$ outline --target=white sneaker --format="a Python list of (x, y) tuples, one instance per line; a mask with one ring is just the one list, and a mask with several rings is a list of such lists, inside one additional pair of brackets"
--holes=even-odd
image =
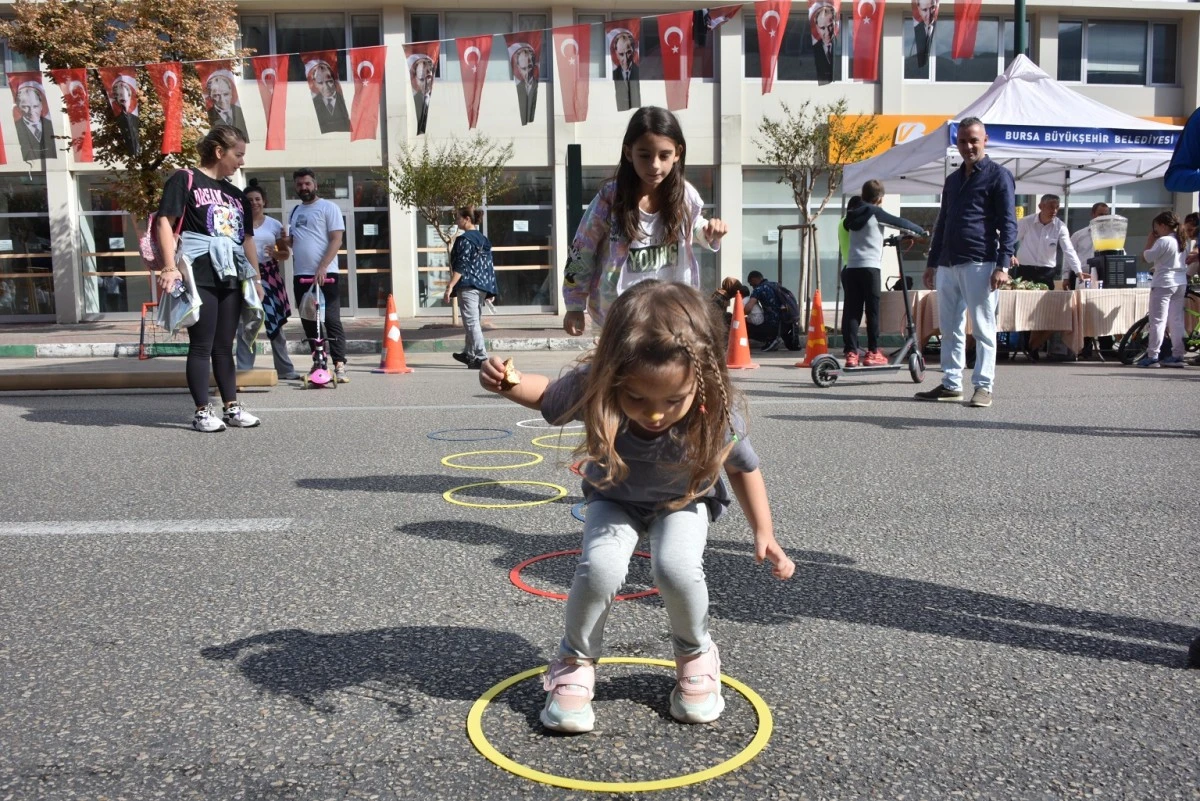
[(719, 651), (713, 643), (709, 650), (702, 654), (676, 658), (677, 682), (670, 695), (670, 715), (682, 723), (708, 723), (716, 720), (722, 714), (725, 704), (721, 691)]
[(225, 408), (224, 413), (224, 422), (229, 426), (246, 428), (258, 426), (260, 424), (260, 420), (245, 410), (240, 403), (235, 401)]
[(192, 423), (194, 429), (201, 432), (210, 433), (224, 431), (227, 425), (213, 415), (208, 407), (205, 407), (200, 409), (196, 410)]

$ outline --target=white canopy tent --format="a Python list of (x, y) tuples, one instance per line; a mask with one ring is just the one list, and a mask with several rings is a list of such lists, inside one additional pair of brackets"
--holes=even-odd
[(1164, 175), (1181, 128), (1130, 116), (1080, 94), (1055, 81), (1024, 55), (1018, 55), (1003, 75), (999, 76), (981, 97), (935, 131), (845, 168), (843, 179), (844, 192), (853, 193), (868, 179), (882, 180), (890, 194), (939, 194), (949, 171), (962, 163), (955, 145), (958, 121), (970, 117), (979, 117), (988, 129), (987, 155), (1013, 172), (1018, 194), (1053, 193), (1063, 195), (1159, 177)]

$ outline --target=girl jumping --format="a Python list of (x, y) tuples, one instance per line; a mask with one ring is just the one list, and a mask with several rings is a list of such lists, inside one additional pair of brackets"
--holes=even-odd
[(518, 372), (493, 356), (480, 368), (480, 385), (540, 413), (553, 425), (582, 420), (587, 438), (578, 451), (587, 507), (581, 554), (565, 608), (565, 636), (543, 682), (548, 694), (539, 718), (548, 730), (573, 733), (593, 730), (594, 663), (602, 651), (604, 625), (639, 539), (649, 538), (652, 571), (669, 616), (678, 679), (670, 695), (670, 715), (684, 723), (704, 723), (716, 720), (723, 711), (718, 650), (708, 633), (708, 593), (702, 564), (708, 526), (731, 502), (720, 472), (723, 467), (754, 534), (756, 560), (770, 560), (776, 578), (789, 579), (795, 568), (776, 540), (759, 462), (745, 435), (744, 420), (732, 410), (732, 388), (726, 368), (724, 335), (718, 318), (697, 290), (682, 284), (650, 280), (633, 285), (613, 303), (593, 353), (560, 379)]
[(649, 279), (680, 282), (700, 288), (700, 266), (692, 247), (693, 241), (715, 252), (728, 229), (720, 219), (705, 220), (702, 216), (703, 202), (695, 188), (684, 179), (686, 142), (679, 124), (673, 113), (658, 107), (642, 107), (633, 114), (626, 131), (615, 178), (603, 184), (582, 218), (570, 249), (562, 287), (565, 306), (564, 330), (575, 337), (583, 333), (585, 308), (597, 327), (603, 324), (607, 311), (619, 295), (634, 284)]

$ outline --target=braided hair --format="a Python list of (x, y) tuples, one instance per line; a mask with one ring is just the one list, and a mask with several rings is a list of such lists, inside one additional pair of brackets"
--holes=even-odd
[(602, 489), (624, 481), (630, 471), (615, 448), (615, 440), (628, 423), (621, 410), (621, 392), (637, 390), (631, 381), (660, 369), (685, 368), (695, 383), (695, 395), (690, 410), (664, 434), (683, 447), (684, 456), (678, 464), (664, 466), (686, 476), (686, 495), (666, 505), (667, 509), (680, 509), (706, 493), (718, 480), (722, 467), (737, 437), (733, 427), (733, 392), (725, 362), (725, 324), (715, 309), (692, 286), (649, 280), (634, 285), (619, 297), (608, 313), (595, 350), (583, 360), (590, 365), (581, 399), (569, 416), (580, 415), (584, 423), (585, 440), (578, 448), (575, 456), (599, 465), (604, 475), (596, 484)]

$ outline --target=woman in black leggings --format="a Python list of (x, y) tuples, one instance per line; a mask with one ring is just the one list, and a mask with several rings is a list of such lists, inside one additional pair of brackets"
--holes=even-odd
[[(167, 267), (159, 275), (160, 291), (170, 293), (182, 279), (180, 268), (190, 269), (201, 304), (199, 320), (189, 328), (189, 345), (186, 368), (187, 383), (196, 407), (192, 427), (201, 432), (221, 432), (228, 426), (251, 428), (260, 424), (259, 419), (246, 411), (236, 398), (236, 371), (232, 348), (243, 307), (242, 280), (254, 280), (260, 299), (262, 294), (253, 239), (252, 219), (245, 196), (227, 179), (243, 165), (246, 144), (243, 135), (233, 126), (217, 125), (199, 142), (200, 167), (178, 171), (166, 182), (156, 221), (156, 233)], [(223, 402), (223, 421), (209, 410), (209, 378), (210, 364)], [(175, 232), (180, 216), (183, 220), (181, 238), (176, 242)]]

